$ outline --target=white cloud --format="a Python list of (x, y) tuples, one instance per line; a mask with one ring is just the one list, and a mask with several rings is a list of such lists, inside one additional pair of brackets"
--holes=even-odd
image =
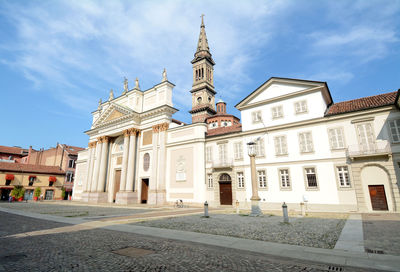
[[(222, 85), (226, 87), (239, 85), (249, 77), (246, 67), (254, 56), (248, 56), (249, 48), (267, 40), (268, 32), (259, 22), (283, 7), (285, 2), (279, 1), (266, 2), (262, 1), (224, 1), (215, 3), (214, 1), (163, 1), (132, 2), (118, 1), (60, 1), (26, 7), (15, 4), (7, 5), (5, 14), (14, 22), (17, 30), (17, 39), (9, 43), (9, 50), (16, 46), (18, 52), (12, 62), (13, 66), (23, 71), (26, 77), (35, 82), (36, 87), (46, 85), (54, 88), (53, 94), (68, 105), (80, 110), (83, 103), (71, 103), (81, 92), (86, 93), (88, 98), (107, 95), (109, 88), (121, 90), (123, 76), (127, 76), (132, 83), (136, 76), (141, 80), (142, 88), (150, 87), (159, 81), (162, 69), (166, 67), (170, 76), (183, 85), (176, 87), (176, 92), (182, 95), (177, 98), (176, 102), (187, 107), (187, 92), (191, 85), (191, 71), (190, 62), (196, 47), (199, 30), (201, 12), (206, 13), (205, 21), (210, 47), (218, 66), (216, 70), (217, 76), (228, 78)], [(83, 91), (80, 86), (88, 86)], [(94, 89), (88, 93), (89, 88)], [(74, 99), (66, 99), (70, 96)]]

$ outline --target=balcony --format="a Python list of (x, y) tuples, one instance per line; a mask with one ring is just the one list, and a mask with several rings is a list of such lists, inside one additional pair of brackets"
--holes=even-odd
[(346, 155), (352, 159), (357, 158), (366, 157), (385, 156), (389, 156), (391, 155), (391, 151), (390, 144), (388, 141), (384, 141), (380, 142), (376, 142), (369, 145), (354, 145), (348, 146), (346, 153)]
[(233, 159), (229, 159), (221, 160), (217, 159), (219, 160), (213, 160), (212, 163), (212, 168), (216, 169), (225, 168), (232, 168), (233, 166)]

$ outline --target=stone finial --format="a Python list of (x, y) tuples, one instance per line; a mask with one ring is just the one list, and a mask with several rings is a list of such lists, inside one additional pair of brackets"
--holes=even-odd
[(162, 82), (164, 82), (168, 80), (167, 77), (167, 73), (165, 67), (162, 74), (163, 79), (162, 77)]
[(136, 78), (135, 83), (135, 89), (140, 89), (139, 82), (138, 78)]
[(128, 81), (126, 77), (124, 77), (124, 90), (122, 94), (126, 94), (128, 91)]
[(98, 110), (101, 110), (102, 108), (102, 100), (100, 97), (98, 104)]
[(111, 89), (109, 94), (109, 98), (108, 101), (110, 101), (114, 99), (114, 96), (113, 89)]

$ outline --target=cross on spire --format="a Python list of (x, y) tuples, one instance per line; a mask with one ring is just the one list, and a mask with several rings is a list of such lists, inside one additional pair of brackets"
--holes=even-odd
[(194, 59), (192, 62), (203, 58), (207, 58), (208, 59), (214, 64), (214, 62), (212, 59), (211, 55), (205, 30), (204, 19), (205, 14), (203, 14), (199, 17), (201, 17), (201, 20), (200, 33), (197, 48)]

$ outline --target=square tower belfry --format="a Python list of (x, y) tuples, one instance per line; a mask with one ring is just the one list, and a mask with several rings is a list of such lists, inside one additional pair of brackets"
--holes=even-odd
[(189, 112), (192, 116), (192, 123), (205, 122), (206, 117), (212, 116), (216, 114), (215, 107), (215, 93), (213, 82), (213, 67), (215, 63), (210, 52), (206, 35), (204, 21), (202, 16), (199, 39), (196, 52), (194, 55), (194, 59), (191, 61), (193, 69), (193, 83), (191, 92), (192, 94), (192, 108)]

